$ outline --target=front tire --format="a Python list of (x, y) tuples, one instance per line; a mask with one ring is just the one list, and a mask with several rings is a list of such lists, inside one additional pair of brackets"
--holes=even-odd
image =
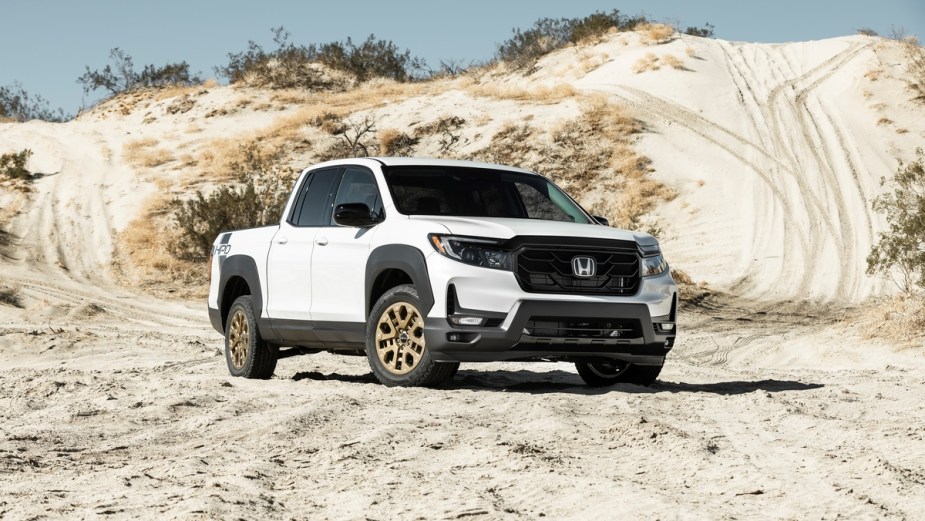
[(225, 331), (225, 355), (228, 368), (232, 376), (254, 379), (269, 379), (273, 374), (276, 366), (278, 355), (278, 347), (267, 344), (260, 335), (251, 296), (245, 295), (235, 300), (229, 311)]
[(619, 383), (628, 383), (647, 386), (655, 382), (663, 366), (640, 366), (617, 360), (609, 361), (587, 362), (575, 362), (576, 368), (583, 381), (591, 387), (601, 387), (613, 385)]
[(366, 354), (371, 368), (378, 381), (389, 387), (412, 387), (416, 386), (437, 387), (452, 377), (460, 364), (435, 362), (427, 349), (424, 334), (424, 317), (420, 310), (422, 306), (416, 289), (411, 285), (401, 285), (388, 290), (377, 302), (370, 313), (367, 325)]

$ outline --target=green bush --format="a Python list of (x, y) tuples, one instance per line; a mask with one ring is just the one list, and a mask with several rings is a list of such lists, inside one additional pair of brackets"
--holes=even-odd
[(132, 57), (120, 48), (113, 48), (110, 52), (110, 58), (113, 63), (100, 70), (91, 70), (87, 65), (85, 73), (78, 78), (77, 82), (83, 86), (84, 92), (88, 94), (99, 89), (103, 89), (114, 95), (143, 88), (156, 88), (170, 86), (186, 86), (199, 84), (203, 81), (196, 76), (190, 74), (189, 66), (186, 62), (170, 63), (160, 67), (153, 65), (147, 65), (139, 72), (135, 70)]
[(282, 27), (272, 29), (277, 49), (273, 51), (265, 51), (262, 46), (252, 41), (249, 42), (247, 51), (238, 53), (228, 53), (229, 63), (223, 67), (216, 67), (216, 73), (234, 83), (248, 81), (256, 86), (281, 89), (290, 88), (322, 89), (331, 87), (324, 80), (320, 71), (308, 66), (315, 61), (308, 48), (303, 46), (296, 46), (289, 41), (290, 34)]
[(28, 160), (32, 155), (32, 151), (27, 148), (17, 153), (0, 154), (0, 176), (15, 179), (22, 179), (26, 180), (31, 179), (32, 175), (25, 167)]
[(40, 96), (30, 96), (20, 83), (15, 82), (11, 85), (0, 87), (0, 118), (7, 118), (22, 122), (35, 119), (54, 122), (62, 122), (71, 118), (59, 108), (54, 110), (49, 107), (49, 102)]
[(707, 38), (713, 38), (715, 34), (714, 32), (715, 26), (707, 22), (704, 26), (700, 27), (690, 26), (686, 28), (683, 32), (689, 35)]
[(220, 187), (207, 195), (197, 190), (195, 197), (189, 200), (174, 199), (169, 205), (178, 232), (177, 240), (168, 249), (179, 259), (194, 261), (202, 260), (208, 256), (213, 242), (218, 235), (226, 231), (269, 225), (278, 223), (291, 189), (291, 176), (285, 173), (279, 162), (283, 153), (278, 150), (271, 153), (263, 152), (255, 142), (240, 146), (241, 159), (232, 164), (231, 172), (238, 179), (237, 183)]
[(355, 44), (349, 36), (344, 42), (332, 42), (319, 45), (295, 45), (289, 41), (290, 34), (282, 27), (272, 28), (277, 49), (269, 52), (253, 41), (249, 42), (248, 50), (240, 53), (229, 53), (229, 63), (223, 67), (216, 68), (216, 72), (233, 83), (249, 81), (257, 85), (275, 88), (329, 89), (338, 86), (331, 80), (325, 78), (323, 72), (310, 66), (314, 64), (320, 64), (347, 73), (361, 81), (376, 77), (388, 78), (401, 82), (409, 81), (421, 75), (425, 65), (423, 60), (412, 56), (410, 50), (401, 51), (392, 41), (378, 40), (372, 33), (363, 43)]
[[(894, 178), (896, 186), (892, 192), (888, 192), (875, 199), (872, 209), (886, 215), (888, 230), (879, 234), (879, 241), (873, 248), (867, 259), (867, 274), (881, 273), (889, 275), (903, 291), (912, 291), (917, 287), (925, 290), (925, 153), (919, 147), (916, 151), (916, 160), (908, 164), (901, 163)], [(880, 184), (887, 183), (884, 178)]]
[(497, 59), (519, 69), (532, 67), (540, 57), (567, 45), (602, 36), (613, 30), (621, 31), (632, 30), (638, 25), (647, 21), (644, 16), (627, 17), (615, 9), (609, 13), (597, 12), (582, 18), (542, 18), (536, 21), (531, 28), (524, 31), (518, 28), (513, 29), (513, 36), (499, 45), (496, 55)]

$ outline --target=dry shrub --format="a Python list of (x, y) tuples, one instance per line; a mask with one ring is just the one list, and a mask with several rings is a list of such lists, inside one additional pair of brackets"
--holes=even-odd
[(696, 57), (696, 50), (692, 47), (688, 46), (685, 50), (685, 54), (689, 57), (694, 58)]
[(148, 201), (137, 219), (133, 220), (115, 241), (114, 258), (114, 271), (123, 284), (160, 293), (178, 293), (183, 297), (201, 297), (207, 294), (208, 267), (205, 262), (193, 262), (179, 259), (171, 253), (171, 246), (181, 240), (176, 231), (170, 224), (170, 218), (168, 213), (169, 201), (166, 195), (160, 195)]
[(861, 328), (862, 335), (866, 338), (882, 338), (904, 347), (921, 347), (925, 338), (925, 293), (919, 292), (911, 292), (872, 302), (864, 308), (857, 320)]
[(345, 120), (341, 126), (341, 130), (336, 133), (338, 140), (319, 153), (318, 157), (320, 161), (358, 157), (367, 157), (371, 155), (369, 150), (376, 149), (372, 139), (376, 131), (375, 126), (376, 122), (371, 115), (367, 115), (362, 119)]
[(439, 148), (441, 155), (450, 155), (455, 149), (461, 138), (461, 129), (466, 124), (466, 120), (457, 116), (442, 116), (436, 120), (418, 127), (413, 131), (416, 138), (425, 138), (431, 136), (437, 136)]
[(578, 95), (578, 91), (570, 84), (559, 84), (553, 87), (539, 87), (531, 89), (527, 89), (518, 87), (504, 87), (493, 85), (474, 85), (466, 89), (475, 96), (486, 97), (502, 100), (508, 100), (525, 101), (549, 104), (556, 103), (568, 98), (572, 98)]
[(908, 37), (902, 40), (906, 62), (908, 76), (907, 83), (914, 96), (914, 100), (925, 103), (925, 49), (919, 44), (917, 39), (913, 37)]
[(208, 93), (208, 89), (217, 86), (216, 80), (211, 80), (212, 86), (208, 88), (206, 84), (200, 85), (195, 85), (189, 86), (177, 85), (165, 87), (154, 90), (142, 91), (146, 94), (153, 100), (158, 101), (174, 98), (185, 97), (194, 97)]
[(377, 137), (379, 145), (379, 153), (384, 156), (412, 156), (415, 145), (418, 143), (419, 139), (393, 128), (387, 128), (378, 132)]
[(127, 162), (136, 165), (150, 168), (159, 166), (168, 162), (174, 159), (172, 155), (165, 149), (157, 148), (158, 140), (148, 137), (129, 142), (124, 145), (123, 153)]
[(22, 180), (26, 181), (32, 179), (32, 173), (25, 167), (33, 153), (30, 149), (25, 149), (19, 152), (13, 152), (0, 155), (0, 180), (5, 179)]
[(0, 305), (5, 305), (20, 308), (24, 308), (22, 301), (20, 290), (18, 286), (9, 285), (5, 283), (0, 283)]
[(890, 119), (885, 117), (881, 117), (877, 122), (877, 125), (886, 125), (891, 124), (894, 122)]
[(647, 53), (644, 57), (640, 58), (633, 66), (633, 72), (637, 74), (652, 70), (658, 70), (660, 67), (658, 57), (653, 53)]
[(665, 54), (660, 58), (663, 64), (677, 70), (681, 70), (688, 71), (689, 69), (685, 66), (683, 62), (675, 56), (671, 54)]
[(675, 30), (671, 25), (652, 23), (644, 23), (637, 27), (636, 30), (642, 37), (642, 42), (649, 44), (661, 44), (672, 40), (675, 34)]
[(539, 162), (539, 148), (533, 137), (540, 132), (527, 124), (517, 124), (508, 122), (494, 135), (489, 146), (478, 152), (478, 159), (486, 162), (519, 166), (517, 165), (534, 164)]
[(687, 302), (698, 301), (712, 293), (705, 282), (697, 283), (683, 270), (672, 266), (670, 272), (679, 290), (681, 302)]
[(868, 71), (863, 75), (869, 80), (872, 81), (877, 81), (882, 71), (881, 69), (872, 69)]
[(165, 108), (165, 112), (170, 115), (181, 114), (188, 112), (195, 106), (196, 100), (188, 94), (184, 94), (178, 97)]
[(175, 223), (179, 239), (170, 244), (169, 250), (178, 259), (193, 261), (207, 258), (213, 240), (223, 231), (267, 225), (279, 222), (296, 174), (281, 163), (286, 153), (284, 149), (267, 149), (254, 142), (240, 145), (236, 160), (229, 165), (230, 173), (236, 181), (219, 187), (207, 194), (198, 190), (192, 198), (171, 200), (168, 204), (171, 217)]
[(332, 111), (339, 109), (348, 113), (380, 107), (412, 97), (422, 95), (432, 91), (434, 86), (422, 82), (412, 83), (401, 83), (383, 78), (376, 78), (362, 84), (357, 88), (346, 92), (336, 93), (321, 92), (309, 97), (309, 102), (324, 107)]
[[(205, 177), (220, 181), (238, 181), (241, 174), (241, 165), (254, 165), (254, 157), (268, 157), (279, 158), (284, 147), (275, 140), (267, 139), (262, 134), (238, 136), (234, 138), (223, 138), (210, 141), (196, 159), (195, 159)], [(283, 140), (285, 146), (291, 145)]]

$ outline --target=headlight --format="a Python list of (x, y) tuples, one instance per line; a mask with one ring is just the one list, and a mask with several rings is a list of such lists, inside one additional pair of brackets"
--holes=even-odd
[(643, 277), (659, 275), (666, 271), (669, 266), (661, 254), (658, 254), (650, 257), (643, 257), (641, 263), (641, 274)]
[(511, 252), (500, 250), (498, 241), (487, 239), (430, 234), (429, 238), (431, 244), (437, 252), (445, 256), (470, 265), (502, 270), (511, 270)]

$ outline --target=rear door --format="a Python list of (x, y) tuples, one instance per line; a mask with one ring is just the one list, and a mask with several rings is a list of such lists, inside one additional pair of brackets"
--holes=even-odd
[(311, 305), (313, 297), (311, 278), (311, 260), (317, 231), (325, 226), (330, 226), (334, 188), (340, 176), (340, 168), (332, 168), (309, 173), (299, 189), (299, 193), (286, 219), (281, 225), (270, 247), (267, 262), (267, 275), (268, 289), (267, 312), (277, 333), (285, 340), (296, 342), (300, 340), (315, 340), (312, 324)]

